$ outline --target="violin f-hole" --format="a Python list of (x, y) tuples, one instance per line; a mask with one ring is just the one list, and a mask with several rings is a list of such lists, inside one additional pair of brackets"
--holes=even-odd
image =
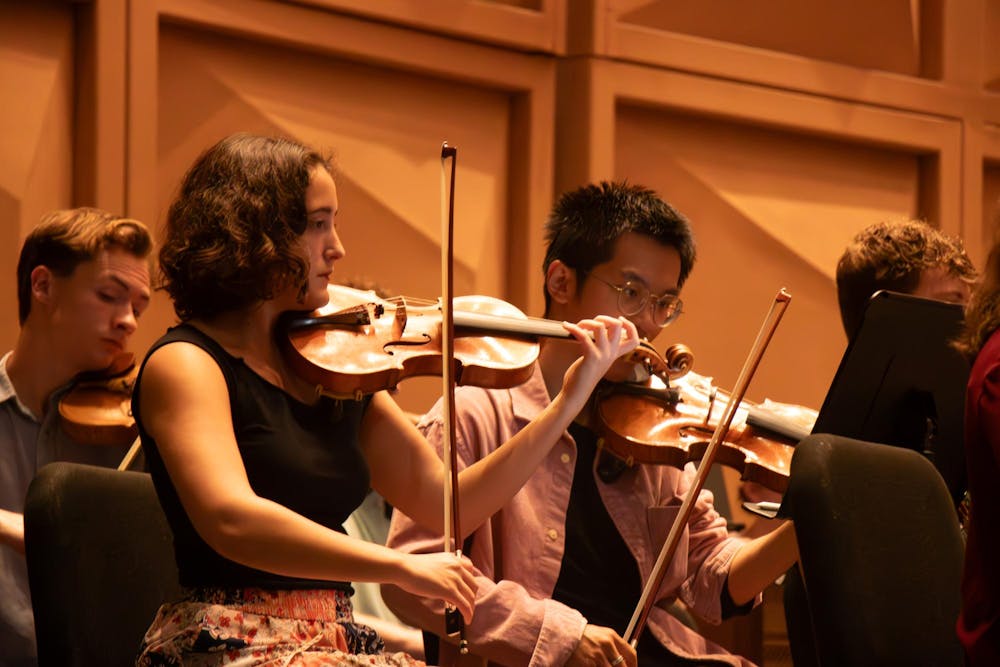
[(383, 345), (383, 351), (389, 355), (393, 355), (394, 353), (390, 348), (394, 346), (410, 347), (426, 345), (431, 342), (432, 339), (430, 335), (426, 333), (421, 333), (415, 338), (407, 340), (402, 338), (400, 339), (387, 342)]

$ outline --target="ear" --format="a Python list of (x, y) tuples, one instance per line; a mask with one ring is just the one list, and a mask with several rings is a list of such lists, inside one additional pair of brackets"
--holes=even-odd
[(577, 294), (577, 276), (576, 271), (557, 259), (550, 263), (546, 272), (545, 287), (553, 303), (562, 304), (568, 303)]
[(34, 268), (30, 274), (31, 298), (43, 304), (49, 303), (52, 298), (55, 283), (52, 271), (42, 264)]

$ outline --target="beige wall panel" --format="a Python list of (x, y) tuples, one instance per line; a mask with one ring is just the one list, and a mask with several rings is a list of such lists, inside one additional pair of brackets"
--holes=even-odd
[(349, 253), (337, 266), (339, 277), (364, 276), (403, 287), (413, 296), (436, 297), (439, 292), (440, 191), (440, 143), (444, 139), (459, 147), (456, 253), (458, 259), (457, 288), (463, 292), (502, 292), (505, 251), (501, 221), (506, 219), (508, 116), (510, 112), (507, 95), (431, 79), (273, 47), (199, 32), (168, 27), (161, 32), (159, 174), (161, 210), (165, 210), (180, 177), (198, 153), (219, 138), (236, 130), (286, 134), (331, 151), (335, 158), (343, 191), (338, 223)]
[(0, 350), (12, 347), (17, 334), (16, 278), (15, 271), (18, 251), (24, 237), (47, 211), (72, 205), (72, 170), (73, 16), (71, 7), (63, 3), (1, 3), (0, 8), (0, 100), (0, 126), (3, 132), (3, 159), (0, 163), (0, 267), (4, 268), (0, 282)]
[(992, 162), (987, 162), (984, 172), (983, 205), (984, 219), (984, 228), (988, 228), (993, 221), (997, 219), (997, 215), (1000, 214), (1000, 160)]
[(390, 21), (419, 29), (451, 36), (459, 36), (480, 41), (535, 51), (556, 52), (562, 50), (565, 3), (577, 0), (377, 0), (293, 0), (299, 4), (335, 11), (349, 12), (376, 19)]
[(965, 187), (969, 203), (967, 207), (970, 216), (977, 216), (977, 228), (971, 229), (965, 237), (966, 245), (977, 267), (984, 268), (986, 259), (993, 242), (1000, 239), (1000, 127), (992, 125), (972, 125), (967, 135), (970, 145), (969, 154), (966, 160), (968, 174), (965, 180)]
[(685, 315), (661, 335), (657, 348), (681, 341), (694, 348), (697, 371), (716, 377), (724, 387), (732, 386), (775, 291), (784, 286), (793, 294), (792, 303), (749, 394), (819, 407), (846, 343), (837, 311), (834, 277), (836, 262), (844, 246), (859, 229), (878, 220), (910, 217), (916, 213), (920, 170), (916, 156), (882, 149), (721, 121), (623, 106), (618, 113), (616, 176), (652, 186), (690, 218), (698, 240), (699, 260), (685, 291)]
[(920, 37), (921, 5), (935, 3), (910, 0), (814, 0), (807, 2), (796, 0), (703, 0), (696, 3), (671, 0), (609, 0), (609, 18), (624, 24), (650, 30), (677, 33), (862, 68), (918, 76), (921, 70)]
[(77, 19), (76, 71), (74, 159), (74, 200), (77, 205), (91, 205), (115, 212), (125, 212), (125, 174), (127, 43), (127, 0), (103, 0), (93, 3), (77, 3), (75, 11)]
[[(557, 182), (561, 190), (598, 178), (621, 177), (654, 186), (694, 220), (696, 230), (702, 229), (702, 260), (686, 293), (688, 315), (665, 332), (658, 348), (679, 340), (701, 351), (699, 369), (731, 386), (772, 296), (780, 286), (787, 286), (796, 298), (768, 356), (750, 395), (819, 406), (845, 347), (833, 287), (834, 263), (854, 231), (880, 219), (922, 214), (951, 234), (961, 233), (961, 126), (956, 122), (727, 81), (591, 59), (566, 63), (560, 73), (560, 124)], [(579, 139), (575, 144), (563, 126), (563, 117)]]
[(921, 178), (928, 186), (921, 188), (918, 211), (953, 235), (961, 233), (961, 124), (931, 116), (889, 110), (745, 84), (593, 59), (581, 59), (566, 63), (560, 71), (559, 92), (559, 150), (556, 179), (559, 190), (611, 174), (616, 145), (613, 120), (616, 106), (639, 106), (710, 118), (728, 118), (741, 124), (768, 127), (805, 136), (822, 137), (921, 157)]
[[(982, 199), (984, 252), (988, 252), (992, 240), (1000, 237), (1000, 158), (995, 159), (997, 160), (985, 162), (983, 173), (983, 190)], [(983, 267), (983, 260), (977, 265)]]
[[(332, 152), (336, 166), (340, 201), (339, 228), (348, 253), (337, 266), (335, 279), (364, 278), (400, 294), (435, 298), (440, 292), (440, 148), (442, 139), (459, 148), (456, 200), (456, 293), (479, 293), (503, 296), (511, 282), (507, 260), (508, 230), (526, 227), (513, 212), (536, 206), (514, 191), (533, 170), (520, 168), (533, 152), (519, 150), (539, 120), (539, 109), (510, 92), (328, 54), (166, 23), (158, 31), (156, 218), (161, 223), (183, 172), (206, 146), (234, 131), (284, 134)], [(145, 349), (173, 319), (166, 299), (161, 294), (137, 337), (136, 348)], [(427, 382), (404, 387), (403, 404), (413, 409), (426, 408), (438, 384)], [(550, 194), (550, 180), (533, 175), (531, 182)], [(538, 137), (543, 141), (547, 133), (542, 127)]]
[(995, 93), (1000, 93), (1000, 39), (997, 38), (1000, 33), (1000, 0), (985, 0), (985, 18), (982, 28), (983, 34), (983, 85), (985, 89)]
[(816, 0), (767, 0), (747, 3), (736, 0), (711, 0), (707, 3), (674, 2), (667, 0), (591, 0), (568, 5), (567, 50), (571, 53), (600, 56), (787, 89), (799, 90), (829, 97), (959, 117), (979, 105), (981, 54), (979, 33), (985, 17), (982, 0), (948, 3), (937, 0), (887, 0), (883, 2)]
[(1000, 129), (1000, 94), (990, 94), (983, 97), (982, 103), (985, 110), (983, 114), (985, 120), (992, 124), (993, 130)]

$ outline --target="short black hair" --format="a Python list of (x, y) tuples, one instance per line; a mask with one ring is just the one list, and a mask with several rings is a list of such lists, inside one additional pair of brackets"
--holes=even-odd
[[(652, 191), (642, 186), (619, 182), (602, 181), (584, 186), (563, 194), (556, 203), (546, 224), (546, 254), (543, 265), (543, 273), (547, 273), (550, 264), (557, 259), (583, 275), (589, 274), (594, 267), (611, 259), (616, 242), (624, 233), (633, 232), (647, 236), (664, 245), (676, 249), (680, 257), (681, 267), (678, 287), (682, 286), (691, 272), (696, 256), (695, 242), (688, 219)], [(545, 295), (546, 313), (551, 303), (547, 289)]]

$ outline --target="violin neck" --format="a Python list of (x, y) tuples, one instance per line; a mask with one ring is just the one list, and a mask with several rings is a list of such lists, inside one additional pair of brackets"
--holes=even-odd
[(759, 405), (749, 407), (747, 419), (749, 425), (767, 430), (794, 440), (798, 442), (810, 434), (811, 430), (795, 421), (776, 412)]
[(563, 326), (561, 322), (539, 318), (532, 318), (520, 319), (472, 312), (454, 311), (454, 323), (456, 328), (468, 329), (533, 338), (545, 337), (556, 338), (567, 338), (572, 337)]

